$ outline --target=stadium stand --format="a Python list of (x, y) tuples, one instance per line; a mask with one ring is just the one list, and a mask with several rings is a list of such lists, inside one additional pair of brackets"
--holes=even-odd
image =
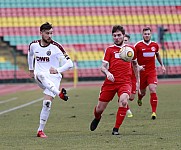
[[(15, 0), (17, 1), (7, 0), (0, 3), (0, 37), (11, 46), (15, 47), (17, 51), (22, 53), (26, 58), (29, 43), (33, 40), (39, 39), (39, 26), (43, 23), (48, 21), (52, 23), (54, 27), (54, 39), (62, 44), (67, 50), (70, 57), (76, 61), (78, 69), (78, 75), (79, 79), (86, 78), (102, 78), (105, 76), (99, 70), (104, 51), (107, 46), (112, 44), (112, 40), (110, 34), (112, 25), (117, 24), (123, 25), (131, 37), (131, 41), (133, 44), (140, 40), (141, 40), (141, 29), (145, 26), (150, 26), (153, 31), (152, 39), (159, 42), (158, 31), (158, 27), (161, 26), (167, 29), (164, 38), (164, 43), (160, 44), (160, 52), (167, 69), (166, 73), (167, 77), (176, 76), (181, 76), (181, 0), (154, 0), (150, 1), (140, 0), (130, 0), (126, 1), (112, 0), (61, 0), (61, 2), (54, 0), (48, 1), (50, 0)], [(8, 62), (0, 62), (0, 73), (3, 74), (5, 70), (9, 71), (8, 66), (4, 65)], [(64, 78), (73, 78), (73, 71), (69, 71), (64, 74)], [(160, 70), (159, 68), (158, 62), (156, 62), (159, 76), (165, 76)], [(21, 78), (28, 78), (27, 74), (23, 73), (25, 76)], [(0, 80), (6, 78), (2, 76), (2, 74)], [(14, 66), (9, 70), (13, 70)]]

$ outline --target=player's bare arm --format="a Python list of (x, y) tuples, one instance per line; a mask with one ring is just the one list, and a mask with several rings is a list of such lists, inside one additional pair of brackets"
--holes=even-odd
[(167, 71), (166, 70), (166, 69), (161, 59), (161, 57), (158, 51), (156, 54), (156, 57), (158, 61), (161, 66), (163, 72)]
[(111, 74), (108, 70), (108, 63), (104, 62), (102, 62), (101, 70), (107, 77), (107, 79), (113, 82), (114, 82), (115, 79), (114, 78), (113, 74)]
[(140, 69), (144, 70), (142, 69), (145, 69), (143, 67), (138, 65), (137, 60), (133, 60), (132, 62), (133, 68), (135, 75), (137, 83), (136, 84), (136, 90), (139, 90), (140, 80)]

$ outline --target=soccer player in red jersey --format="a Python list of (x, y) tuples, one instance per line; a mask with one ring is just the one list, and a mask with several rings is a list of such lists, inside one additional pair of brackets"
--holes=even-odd
[[(97, 128), (98, 123), (99, 123), (102, 116), (103, 111), (105, 110), (109, 102), (112, 100), (116, 93), (117, 93), (119, 99), (118, 100), (118, 108), (117, 112), (115, 125), (112, 131), (112, 135), (119, 135), (118, 131), (125, 117), (127, 110), (128, 101), (131, 91), (131, 79), (132, 73), (131, 62), (127, 62), (120, 59), (119, 54), (120, 49), (125, 46), (124, 41), (125, 30), (122, 26), (118, 25), (114, 25), (112, 29), (112, 35), (114, 43), (114, 45), (109, 46), (105, 51), (104, 57), (102, 63), (101, 70), (106, 76), (106, 78), (101, 88), (101, 89), (97, 106), (95, 106), (94, 111), (94, 118), (91, 123), (90, 126), (90, 130), (93, 131)], [(137, 65), (135, 62), (133, 66), (137, 71)], [(134, 60), (136, 61), (136, 54), (133, 59)], [(131, 47), (135, 50), (134, 47), (130, 46)], [(137, 72), (136, 75), (137, 77)]]
[(151, 41), (151, 28), (149, 27), (144, 27), (142, 31), (143, 40), (136, 43), (135, 46), (137, 57), (138, 64), (144, 66), (145, 71), (140, 71), (140, 90), (138, 93), (138, 105), (141, 106), (142, 104), (142, 99), (145, 95), (147, 86), (148, 86), (150, 93), (150, 102), (152, 110), (152, 114), (151, 117), (153, 120), (156, 119), (156, 111), (158, 102), (157, 93), (156, 95), (157, 79), (157, 75), (155, 61), (155, 55), (158, 61), (161, 66), (162, 71), (165, 72), (166, 69), (165, 68), (162, 62), (161, 57), (159, 53), (159, 47), (157, 43), (153, 41)]
[[(130, 83), (132, 83), (131, 94), (129, 100), (132, 101), (134, 100), (136, 93), (136, 79), (133, 68), (132, 70), (132, 74), (131, 78), (132, 82)], [(124, 40), (124, 44), (130, 44), (130, 35), (126, 34), (125, 33)], [(131, 118), (132, 116), (133, 118), (133, 115), (129, 107), (129, 106), (128, 104), (127, 117)]]

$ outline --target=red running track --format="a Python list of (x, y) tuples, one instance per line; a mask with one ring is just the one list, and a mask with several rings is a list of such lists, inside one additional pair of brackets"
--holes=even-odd
[[(27, 84), (28, 83), (24, 84), (1, 84), (0, 87), (0, 96), (5, 95), (9, 93), (16, 93), (18, 91), (28, 91), (40, 89), (37, 85), (38, 84), (33, 83)], [(92, 82), (79, 82), (77, 85), (77, 87), (86, 87), (95, 86), (100, 87), (102, 85), (103, 81), (92, 81), (94, 82), (90, 81)], [(161, 79), (159, 80), (159, 84), (181, 84), (181, 78), (177, 78), (179, 79)], [(73, 83), (62, 83), (62, 85), (60, 86), (67, 88), (74, 88)]]

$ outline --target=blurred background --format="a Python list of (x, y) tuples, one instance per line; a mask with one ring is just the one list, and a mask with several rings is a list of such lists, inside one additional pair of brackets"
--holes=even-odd
[(29, 77), (27, 62), (27, 55), (29, 43), (40, 38), (39, 29), (40, 25), (46, 22), (52, 23), (54, 30), (54, 34), (53, 39), (62, 44), (74, 62), (75, 66), (73, 70), (63, 73), (64, 80), (77, 82), (78, 81), (92, 81), (104, 79), (104, 75), (100, 71), (101, 61), (104, 53), (104, 49), (112, 43), (111, 29), (113, 25), (118, 24), (123, 26), (131, 37), (131, 43), (134, 44), (142, 39), (141, 33), (143, 27), (148, 26), (152, 27), (152, 39), (160, 44), (160, 53), (167, 70), (165, 74), (162, 73), (158, 62), (157, 63), (158, 78), (181, 78), (181, 0), (150, 0), (152, 1), (139, 0), (60, 0), (0, 0), (0, 83), (23, 83), (34, 82)]

